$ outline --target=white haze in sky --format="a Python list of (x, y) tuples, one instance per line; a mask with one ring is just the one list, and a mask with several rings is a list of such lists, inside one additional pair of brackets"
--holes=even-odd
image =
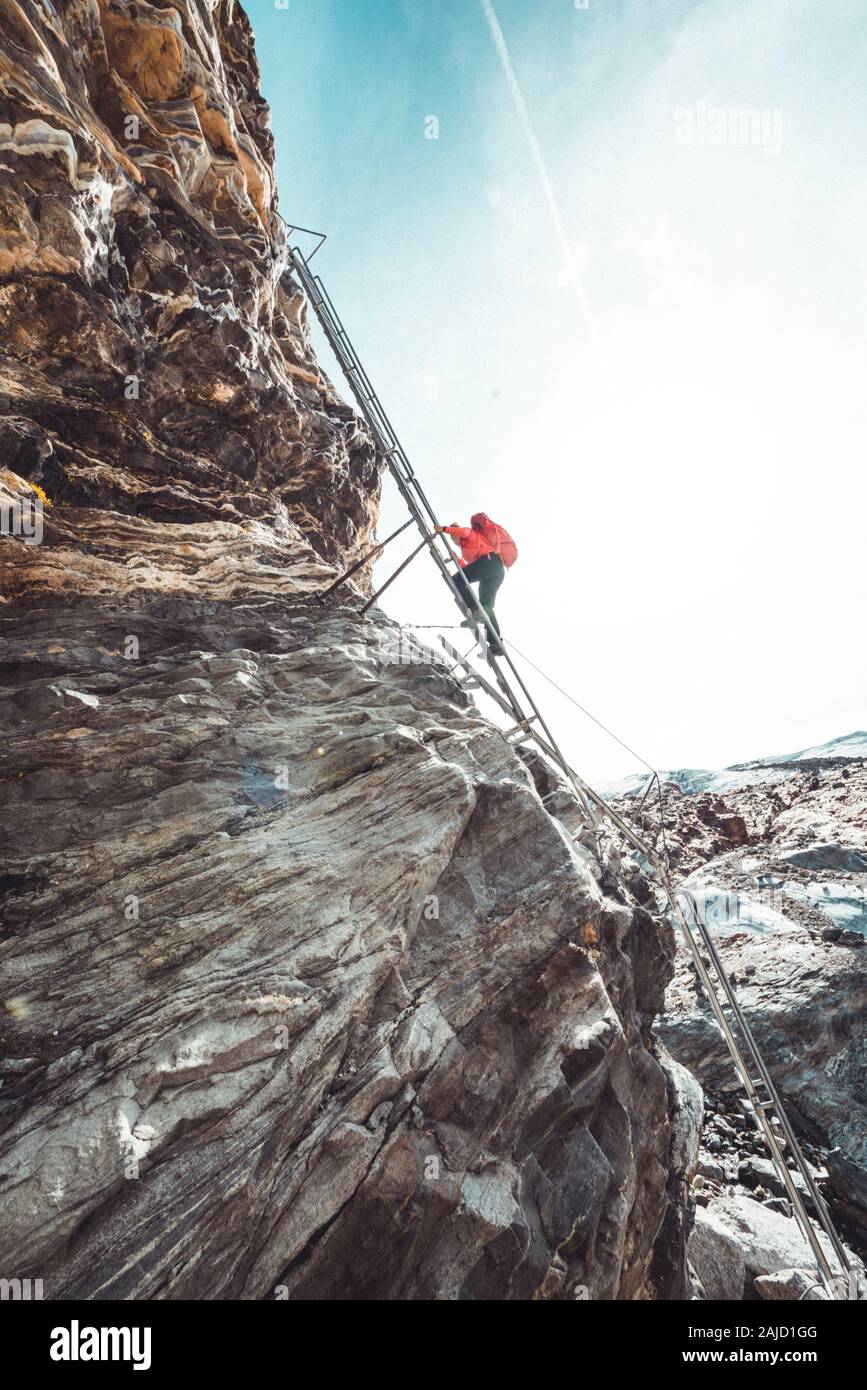
[[(515, 534), (521, 554), (497, 604), (505, 634), (657, 767), (711, 767), (815, 744), (866, 725), (865, 584), (865, 273), (867, 25), (861, 0), (593, 2), (585, 12), (562, 0), (383, 0), (376, 41), (344, 0), (309, 6), (298, 17), (269, 20), (264, 90), (273, 104), (284, 215), (331, 233), (316, 262), (441, 518), (448, 523), (484, 509)], [(593, 781), (636, 771), (635, 762), (531, 673), (532, 687), (575, 766)], [(386, 595), (385, 609), (407, 623), (455, 622), (455, 608), (423, 556)], [(387, 488), (380, 535), (399, 525), (403, 506)], [(408, 532), (377, 570), (382, 580), (411, 547)], [(280, 43), (293, 55), (292, 94), (279, 78)], [(431, 113), (440, 119), (439, 140), (423, 137)]]

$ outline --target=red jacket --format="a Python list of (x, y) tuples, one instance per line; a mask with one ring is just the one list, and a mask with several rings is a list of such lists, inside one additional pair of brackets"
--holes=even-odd
[(461, 549), (460, 567), (465, 567), (485, 555), (492, 553), (500, 554), (507, 566), (514, 562), (517, 552), (508, 534), (484, 513), (477, 513), (471, 519), (471, 527), (449, 526), (443, 528), (445, 533), (458, 541)]

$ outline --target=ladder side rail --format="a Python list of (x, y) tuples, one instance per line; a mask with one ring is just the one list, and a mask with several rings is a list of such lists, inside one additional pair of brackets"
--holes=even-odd
[[(437, 525), (436, 515), (416, 481), (407, 456), (354, 348), (319, 277), (311, 275), (300, 252), (296, 247), (291, 253), (304, 289), (313, 304), (333, 351), (344, 372), (348, 363), (354, 370), (347, 378), (364, 416), (374, 432), (376, 442), (384, 455), (396, 453), (405, 471), (405, 477), (395, 466), (392, 457), (388, 457), (388, 467), (416, 521), (421, 525), (420, 509), (417, 501), (408, 494), (410, 489), (416, 491), (431, 523)], [(315, 293), (317, 284), (321, 286), (322, 294)], [(454, 593), (458, 594), (456, 586), (452, 585)], [(359, 383), (364, 389), (359, 392)]]
[(497, 692), (490, 683), (471, 666), (469, 659), (462, 656), (445, 638), (440, 638), (441, 642), (447, 653), (461, 664), (506, 714), (514, 718), (525, 729), (526, 737), (536, 743), (541, 749), (560, 769), (571, 783), (578, 779), (577, 775), (563, 757), (556, 745), (551, 743), (541, 734), (530, 726), (537, 715), (526, 717), (512, 692), (510, 706)]
[(400, 443), (393, 426), (359, 355), (340, 318), (320, 277), (311, 277), (322, 292), (322, 300), (330, 313), (335, 331), (335, 337), (340, 343), (331, 342), (336, 352), (341, 349), (353, 368), (353, 375), (357, 376), (364, 389), (364, 393), (368, 404), (380, 418), (385, 431), (402, 456), (402, 460), (410, 476), (414, 476), (407, 456)]
[(477, 672), (468, 659), (459, 652), (444, 638), (440, 638), (441, 642), (448, 655), (466, 670), (468, 674), (485, 692), (509, 718), (522, 723), (526, 721), (523, 712), (513, 699), (509, 699), (495, 689), (493, 685)]
[[(405, 455), (386, 413), (379, 402), (353, 347), (335, 312), (329, 308), (330, 301), (323, 287), (323, 295), (313, 294), (314, 280), (297, 248), (291, 253), (300, 278), (338, 361), (345, 373), (361, 410), (374, 435), (375, 442), (382, 454), (388, 456), (397, 450), (410, 476), (405, 478), (394, 465), (392, 457), (387, 457), (388, 467), (397, 484), (405, 502), (423, 535), (427, 537), (427, 530), (417, 503), (410, 493), (412, 473)], [(432, 552), (445, 573), (439, 554), (431, 547)], [(450, 583), (456, 597), (460, 597), (457, 587)], [(347, 365), (354, 367), (358, 362), (358, 369), (348, 372)], [(462, 602), (461, 609), (469, 614)]]
[(570, 783), (590, 825), (595, 826), (594, 814), (582, 794), (580, 780), (565, 759), (528, 692), (518, 677), (518, 683), (532, 713), (530, 716), (524, 713), (520, 700), (511, 685), (505, 672), (488, 657), (488, 664), (501, 690), (511, 703), (520, 722), (529, 724), (534, 719), (540, 724), (548, 737), (547, 741), (535, 730), (530, 730), (530, 736), (538, 742), (546, 754), (554, 759)]
[[(695, 927), (710, 958), (728, 1003), (732, 1010), (762, 1081), (773, 1098), (778, 1100), (773, 1083), (743, 1012), (716, 946), (698, 909), (698, 905), (694, 895), (688, 890), (682, 890), (685, 898), (689, 901), (693, 920), (689, 925), (691, 930)], [(675, 890), (666, 888), (667, 895), (670, 899)], [(678, 897), (678, 906), (683, 910)]]
[(299, 248), (294, 248), (291, 254), (305, 290), (316, 311), (333, 351), (349, 380), (358, 399), (357, 383), (353, 382), (353, 376), (357, 376), (363, 388), (365, 416), (387, 442), (383, 452), (387, 452), (393, 447), (400, 447), (399, 441), (361, 361), (320, 277), (312, 275)]
[[(660, 880), (689, 946), (695, 966), (705, 988), (710, 1004), (755, 1113), (776, 1169), (825, 1280), (830, 1285), (834, 1275), (805, 1207), (801, 1194), (795, 1185), (778, 1140), (745, 1063), (736, 1037), (724, 1013), (714, 984), (707, 970), (692, 928), (658, 860), (655, 866)], [(714, 950), (712, 957), (719, 982), (734, 1013), (752, 1060), (774, 1102), (774, 1109), (783, 1126), (786, 1139), (816, 1206), (817, 1217), (844, 1271), (849, 1271), (849, 1262), (824, 1202), (813, 1181), (805, 1160), (748, 1024), (736, 1000), (726, 972)], [(700, 936), (704, 944), (708, 939), (705, 927)], [(651, 862), (657, 859), (654, 853), (650, 854)]]
[(708, 952), (721, 985), (746, 1043), (757, 1072), (773, 1103), (794, 1159), (816, 1208), (820, 1220), (845, 1270), (850, 1267), (848, 1258), (831, 1220), (825, 1201), (818, 1189), (809, 1166), (791, 1127), (778, 1092), (718, 952), (716, 945), (700, 915), (694, 895), (688, 891), (683, 894), (690, 902), (693, 917), (704, 945)]
[(459, 663), (506, 715), (514, 719), (524, 730), (527, 738), (533, 740), (570, 780), (575, 775), (554, 746), (548, 743), (545, 737), (530, 727), (535, 716), (526, 716), (512, 693), (509, 702), (494, 689), (493, 685), (480, 675), (470, 663), (468, 657), (464, 657), (444, 638), (440, 638), (441, 642), (448, 655)]
[(796, 1161), (816, 1209), (817, 1217), (831, 1244), (844, 1271), (851, 1271), (852, 1265), (847, 1252), (839, 1236), (827, 1203), (817, 1187), (782, 1103), (776, 1102), (775, 1111), (780, 1122), (788, 1146)]
[(504, 649), (506, 662), (516, 679), (521, 690), (557, 757), (558, 762), (565, 771), (592, 828), (596, 827), (598, 820), (589, 798), (586, 793), (583, 781), (567, 762), (558, 745), (548, 725), (508, 652)]
[[(347, 377), (368, 421), (388, 443), (382, 452), (396, 455), (404, 472), (403, 480), (417, 495), (418, 500), (433, 526), (437, 523), (437, 516), (413, 470), (407, 454), (369, 378), (362, 362), (340, 318), (320, 277), (311, 275), (300, 252), (296, 247), (293, 256), (308, 295), (313, 303), (330, 343), (344, 370), (347, 360), (354, 370)], [(389, 458), (389, 470), (395, 475), (393, 459)], [(363, 387), (363, 403), (358, 391), (359, 381)], [(318, 286), (322, 293), (315, 293)], [(331, 321), (327, 324), (324, 315)]]

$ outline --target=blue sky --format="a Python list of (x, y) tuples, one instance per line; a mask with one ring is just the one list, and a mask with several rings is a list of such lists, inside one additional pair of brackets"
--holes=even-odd
[[(867, 29), (861, 0), (594, 0), (585, 11), (570, 0), (289, 0), (288, 9), (250, 0), (266, 98), (271, 102), (282, 215), (330, 236), (316, 262), (429, 494), (446, 522), (483, 508), (515, 533), (522, 555), (498, 603), (506, 635), (658, 766), (711, 766), (813, 744), (866, 724), (867, 644), (863, 641), (865, 510), (865, 146)], [(634, 770), (634, 763), (552, 692), (544, 706), (578, 768), (596, 779)], [(423, 557), (389, 593), (384, 606), (402, 621), (453, 622), (453, 605)], [(381, 532), (399, 523), (400, 503), (387, 491)], [(519, 89), (517, 99), (495, 41), (492, 14)], [(425, 139), (431, 115), (439, 120), (439, 139)]]

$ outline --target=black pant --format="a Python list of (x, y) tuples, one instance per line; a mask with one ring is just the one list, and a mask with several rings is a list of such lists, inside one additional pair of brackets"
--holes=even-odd
[(476, 608), (476, 599), (469, 583), (479, 582), (478, 603), (490, 619), (490, 623), (498, 637), (502, 635), (494, 608), (497, 593), (505, 577), (505, 567), (499, 554), (491, 553), (479, 558), (458, 573), (456, 580), (466, 602), (471, 611)]

